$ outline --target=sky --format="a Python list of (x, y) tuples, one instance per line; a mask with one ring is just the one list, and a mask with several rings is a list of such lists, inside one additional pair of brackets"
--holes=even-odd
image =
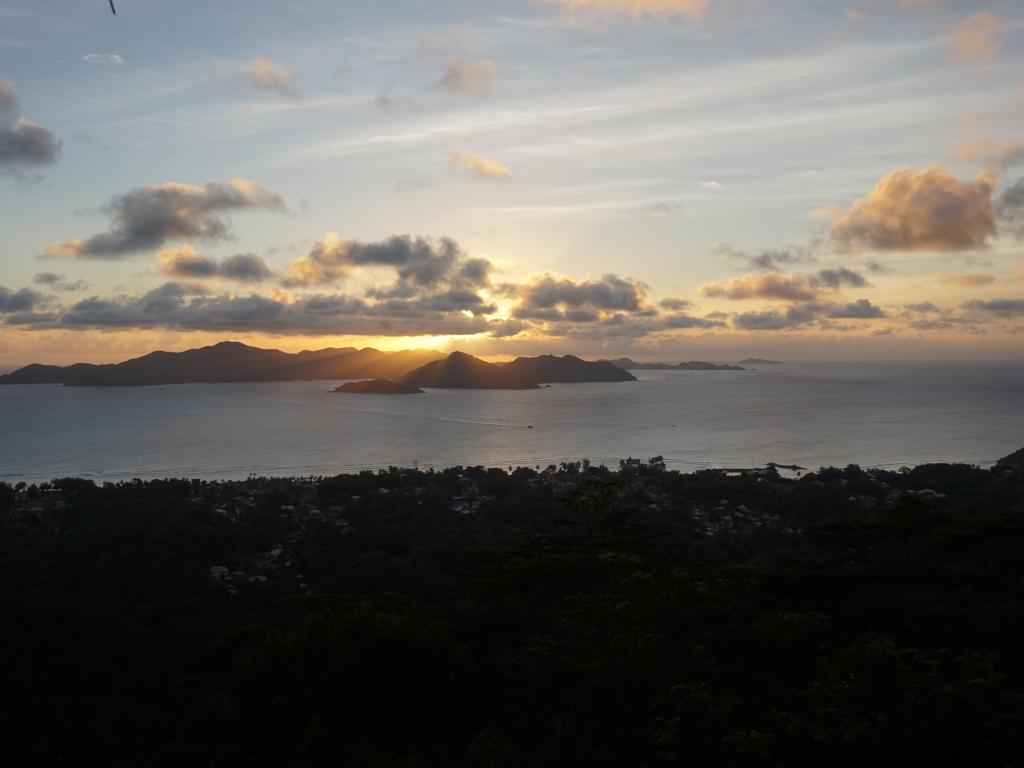
[(331, 346), (460, 349), (495, 359), (541, 352), (673, 361), (768, 356), (786, 359), (1024, 359), (1024, 6), (1017, 0), (397, 0), (391, 2), (116, 0), (116, 17), (104, 0), (4, 0), (0, 22), (0, 369), (37, 362), (115, 361), (158, 349), (179, 350), (227, 339), (293, 351)]

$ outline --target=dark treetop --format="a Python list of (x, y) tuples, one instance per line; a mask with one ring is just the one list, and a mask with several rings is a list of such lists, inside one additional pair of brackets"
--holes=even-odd
[(18, 766), (473, 766), (723, 766), (734, 768), (906, 766), (1003, 768), (1020, 764), (1024, 744), (1024, 471), (1015, 459), (988, 470), (965, 465), (927, 465), (899, 472), (832, 467), (789, 480), (773, 472), (679, 474), (656, 459), (624, 462), (617, 471), (582, 463), (511, 471), (471, 466), (424, 472), (405, 468), (321, 478), (213, 482), (175, 480), (97, 485), (77, 478), (0, 490), (0, 707), (5, 765)]

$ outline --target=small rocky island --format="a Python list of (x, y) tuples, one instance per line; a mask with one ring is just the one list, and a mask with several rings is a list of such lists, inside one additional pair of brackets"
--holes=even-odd
[(739, 361), (738, 365), (782, 365), (782, 361), (760, 358), (750, 358)]
[(406, 395), (415, 394), (424, 394), (424, 390), (415, 386), (394, 381), (390, 379), (373, 379), (367, 380), (347, 382), (335, 388), (333, 392), (338, 393), (365, 394)]

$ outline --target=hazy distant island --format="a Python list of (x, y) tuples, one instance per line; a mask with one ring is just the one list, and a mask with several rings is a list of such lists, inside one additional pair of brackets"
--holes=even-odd
[(32, 364), (1, 377), (0, 384), (62, 384), (70, 386), (136, 386), (193, 383), (267, 382), (271, 381), (397, 378), (416, 368), (442, 356), (434, 350), (415, 350), (384, 352), (371, 348), (331, 348), (293, 353), (253, 347), (237, 342), (226, 341), (211, 346), (179, 352), (155, 352), (116, 364), (98, 365), (81, 363), (64, 367)]
[(99, 365), (82, 363), (66, 366), (32, 364), (0, 377), (0, 385), (31, 384), (61, 384), (67, 386), (147, 386), (192, 383), (213, 383), (351, 379), (356, 380), (388, 379), (419, 387), (487, 389), (530, 389), (545, 383), (565, 383), (635, 381), (635, 377), (610, 363), (585, 361), (573, 355), (522, 357), (508, 363), (490, 363), (461, 352), (455, 352), (446, 357), (434, 350), (411, 350), (387, 353), (374, 349), (336, 348), (290, 353), (227, 341), (215, 345), (181, 352), (156, 352), (116, 364)]
[(424, 390), (417, 387), (388, 379), (373, 379), (367, 380), (347, 382), (335, 388), (332, 392), (355, 394), (378, 394), (395, 395), (424, 394)]
[(739, 361), (737, 365), (783, 365), (782, 361), (779, 361), (761, 358), (749, 358), (744, 360)]
[(679, 473), (658, 457), (603, 466), (577, 461), (542, 467), (395, 468), (329, 477), (258, 478), (229, 482), (176, 479), (98, 484), (75, 478), (0, 487), (0, 614), (13, 630), (0, 633), (0, 698), (6, 766), (378, 766), (552, 768), (563, 766), (905, 766), (1002, 768), (1019, 765), (1024, 743), (1024, 687), (1020, 647), (1024, 628), (1024, 451), (986, 469), (962, 464), (931, 464), (895, 471), (846, 466), (784, 477), (771, 466)]
[(674, 370), (697, 371), (742, 371), (747, 369), (736, 365), (719, 364), (703, 361), (692, 361), (675, 364), (659, 362), (644, 363), (635, 361), (627, 357), (606, 361), (625, 370)]

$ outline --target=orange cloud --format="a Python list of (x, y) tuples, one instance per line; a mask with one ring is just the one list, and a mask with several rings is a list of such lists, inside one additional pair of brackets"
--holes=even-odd
[(458, 167), (466, 170), (478, 177), (490, 180), (503, 180), (511, 177), (511, 172), (507, 167), (499, 162), (485, 156), (468, 152), (456, 152), (451, 157), (453, 164)]
[(844, 215), (833, 223), (831, 230), (832, 240), (841, 248), (848, 250), (870, 249), (892, 251), (952, 251), (986, 247), (989, 238), (996, 234), (996, 217), (992, 202), (994, 174), (985, 171), (972, 181), (960, 181), (942, 166), (936, 166), (920, 172), (905, 168), (894, 171), (883, 178), (871, 193), (857, 201)]
[(699, 22), (704, 19), (711, 5), (711, 0), (540, 0), (545, 3), (558, 5), (568, 10), (587, 12), (599, 15), (626, 15), (636, 17), (650, 17), (658, 19), (665, 19), (677, 16), (691, 22)]
[(250, 60), (246, 66), (246, 72), (252, 83), (257, 87), (266, 90), (273, 90), (292, 97), (298, 97), (299, 93), (294, 75), (290, 70), (263, 58), (255, 58)]
[(998, 56), (1002, 49), (1000, 35), (1008, 29), (1008, 25), (998, 16), (987, 11), (970, 16), (952, 28), (950, 59), (951, 63), (958, 64), (982, 61)]
[(975, 162), (987, 167), (1005, 168), (1024, 161), (1024, 140), (1015, 141), (1011, 140), (1003, 141), (979, 140), (959, 145), (953, 151), (953, 155), (958, 159), (968, 162)]

